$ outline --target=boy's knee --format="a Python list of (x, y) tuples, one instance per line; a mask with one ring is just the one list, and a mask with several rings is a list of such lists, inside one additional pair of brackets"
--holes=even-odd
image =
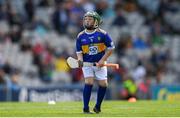
[(86, 78), (85, 80), (85, 84), (92, 85), (93, 85), (94, 81), (94, 79), (92, 78)]
[(93, 85), (93, 82), (85, 82), (85, 84), (92, 85)]
[(108, 86), (108, 82), (106, 81), (100, 81), (99, 84), (99, 86), (103, 87), (107, 87)]

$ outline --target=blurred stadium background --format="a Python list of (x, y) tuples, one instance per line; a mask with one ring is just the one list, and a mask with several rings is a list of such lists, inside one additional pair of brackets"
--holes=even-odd
[[(101, 27), (109, 33), (116, 45), (116, 49), (108, 62), (120, 63), (120, 70), (109, 69), (109, 88), (105, 99), (114, 100), (122, 100), (134, 96), (138, 99), (151, 99), (155, 100), (159, 99), (168, 100), (180, 100), (180, 25), (180, 0), (0, 0), (0, 101), (47, 101), (51, 99), (58, 101), (72, 101), (81, 100), (83, 85), (83, 79), (81, 70), (77, 69), (71, 70), (66, 63), (66, 59), (69, 55), (75, 57), (75, 39), (78, 33), (83, 29), (82, 24), (82, 17), (85, 12), (93, 10), (98, 12), (103, 19), (103, 23)], [(96, 94), (93, 90), (92, 99), (95, 99)], [(94, 89), (97, 89), (95, 84)]]

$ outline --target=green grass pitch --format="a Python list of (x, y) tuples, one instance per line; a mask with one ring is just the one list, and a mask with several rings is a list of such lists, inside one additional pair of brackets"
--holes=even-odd
[[(125, 101), (104, 101), (102, 107), (102, 112), (99, 114), (83, 114), (82, 111), (82, 102), (59, 102), (54, 105), (48, 105), (48, 103), (42, 102), (43, 103), (31, 102), (27, 102), (23, 103), (17, 102), (0, 102), (0, 117), (27, 117), (25, 116), (32, 117), (140, 117), (138, 116), (145, 117), (167, 117), (165, 116), (172, 117), (180, 117), (180, 101), (138, 101), (134, 103), (132, 103)], [(91, 110), (93, 107), (95, 102), (91, 101), (90, 106)]]

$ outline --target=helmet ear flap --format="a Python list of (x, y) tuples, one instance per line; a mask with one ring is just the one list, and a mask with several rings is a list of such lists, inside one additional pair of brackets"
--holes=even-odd
[(98, 28), (100, 24), (101, 25), (102, 24), (102, 20), (98, 13), (96, 11), (94, 17), (97, 23), (95, 24), (97, 25), (96, 28)]
[(104, 22), (102, 21), (104, 20), (100, 19), (99, 24), (100, 25)]
[(98, 28), (99, 24), (98, 25), (98, 21), (99, 20), (95, 19), (94, 28)]

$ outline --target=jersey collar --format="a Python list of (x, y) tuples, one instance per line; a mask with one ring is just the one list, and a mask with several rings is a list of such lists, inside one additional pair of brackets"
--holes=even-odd
[(96, 28), (93, 32), (89, 33), (91, 32), (87, 32), (86, 28), (85, 30), (85, 33), (88, 34), (92, 34), (96, 32), (97, 31)]

